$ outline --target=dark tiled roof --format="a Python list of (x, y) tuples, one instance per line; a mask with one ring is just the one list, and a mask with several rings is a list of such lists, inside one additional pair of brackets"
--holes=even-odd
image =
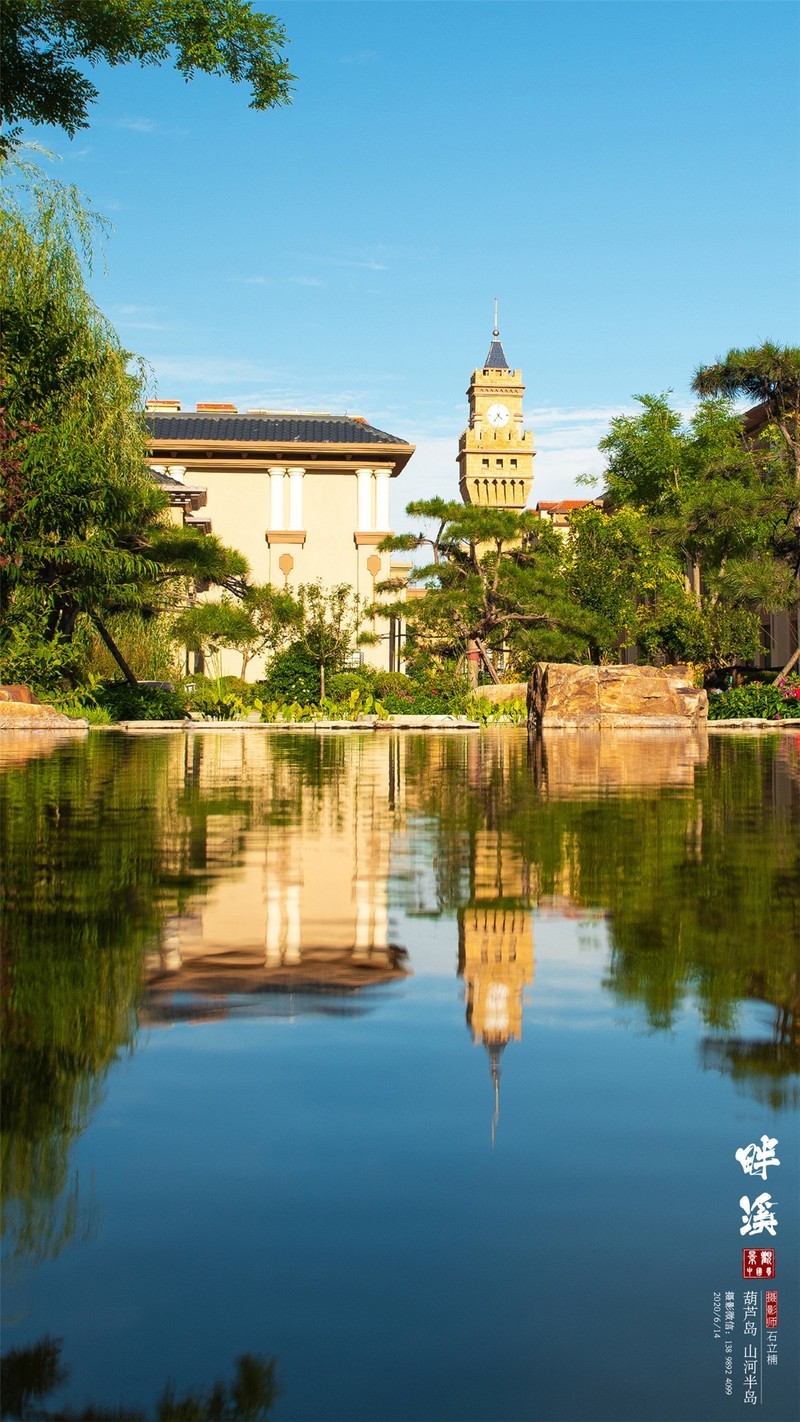
[(240, 441), (286, 444), (293, 443), (403, 445), (408, 442), (374, 427), (355, 417), (331, 415), (249, 415), (211, 416), (205, 413), (148, 413), (144, 417), (150, 437), (179, 443), (183, 441)]
[(497, 338), (492, 340), (488, 355), (484, 363), (484, 369), (510, 369), (500, 340)]

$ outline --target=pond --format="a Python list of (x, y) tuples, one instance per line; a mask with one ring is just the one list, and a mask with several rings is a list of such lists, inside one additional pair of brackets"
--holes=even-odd
[[(798, 1406), (798, 1100), (800, 1096), (800, 737), (552, 732), (541, 741), (502, 728), (478, 734), (212, 732), (58, 740), (17, 733), (0, 740), (0, 838), (4, 956), (4, 1414), (54, 1417), (88, 1408), (85, 1416), (164, 1416), (268, 1416), (278, 1422), (714, 1422), (754, 1412), (766, 1422), (795, 1422)], [(208, 1394), (217, 1378), (230, 1390), (242, 1355), (257, 1399), (215, 1414)], [(196, 1413), (176, 1409), (193, 1392)]]

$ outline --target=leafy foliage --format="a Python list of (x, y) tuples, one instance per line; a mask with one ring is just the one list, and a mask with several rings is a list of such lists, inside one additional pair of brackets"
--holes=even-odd
[(0, 311), (5, 337), (0, 360), (0, 377), (5, 403), (5, 436), (0, 442), (3, 480), (0, 503), (4, 537), (0, 557), (0, 638), (22, 619), (39, 641), (72, 640), (79, 617), (90, 619), (127, 678), (134, 679), (102, 618), (125, 613), (148, 617), (170, 603), (172, 586), (180, 595), (187, 578), (201, 576), (217, 584), (240, 580), (247, 570), (245, 559), (195, 530), (170, 527), (165, 520), (167, 501), (147, 472), (145, 432), (139, 414), (143, 390), (143, 370), (130, 368), (130, 358), (86, 290), (84, 278), (99, 223), (83, 209), (76, 190), (29, 178), (19, 189), (9, 188), (0, 220)]
[(740, 687), (735, 687), (723, 692), (711, 695), (709, 699), (709, 720), (749, 718), (760, 718), (773, 720), (800, 719), (800, 701), (797, 690), (794, 686), (784, 689), (776, 684), (768, 685), (754, 683)]
[(383, 610), (406, 615), (419, 645), (435, 648), (440, 655), (459, 658), (471, 642), (476, 645), (488, 671), (495, 676), (489, 653), (506, 645), (516, 648), (523, 660), (533, 661), (537, 656), (574, 660), (586, 654), (595, 619), (574, 601), (563, 575), (561, 541), (533, 513), (473, 506), (433, 499), (409, 504), (407, 514), (433, 523), (431, 532), (387, 538), (381, 546), (388, 550), (428, 548), (433, 561), (415, 570), (410, 581), (425, 588), (424, 598)]
[(321, 695), (325, 695), (325, 670), (337, 670), (341, 668), (358, 643), (371, 640), (371, 635), (360, 632), (364, 611), (362, 603), (350, 585), (345, 583), (327, 589), (319, 580), (299, 586), (299, 641), (319, 667)]
[[(54, 0), (3, 0), (0, 58), (4, 78), (0, 114), (5, 125), (23, 122), (58, 125), (71, 136), (88, 125), (88, 108), (99, 96), (96, 88), (80, 65), (102, 61), (111, 66), (131, 62), (149, 65), (172, 63), (188, 82), (196, 73), (226, 74), (235, 82), (247, 82), (253, 95), (249, 107), (260, 110), (288, 102), (293, 76), (280, 52), (287, 42), (282, 23), (241, 0), (194, 0), (189, 6), (182, 0), (85, 0), (70, 5)], [(14, 129), (4, 139), (4, 148), (18, 135)]]
[[(797, 608), (800, 565), (800, 492), (792, 431), (796, 424), (796, 374), (800, 352), (767, 347), (747, 352), (731, 352), (731, 370), (723, 363), (698, 374), (695, 387), (705, 397), (687, 426), (664, 396), (639, 396), (640, 414), (616, 418), (600, 447), (608, 455), (607, 500), (612, 511), (632, 510), (643, 520), (662, 558), (668, 554), (693, 586), (694, 614), (673, 595), (667, 602), (666, 641), (683, 646), (687, 657), (719, 665), (751, 659), (758, 650), (761, 611)], [(769, 395), (755, 437), (727, 398), (744, 390)], [(649, 651), (661, 614), (653, 622), (641, 617), (636, 639)], [(788, 374), (781, 387), (769, 352)], [(778, 423), (769, 423), (772, 406), (783, 413)], [(766, 360), (769, 374), (755, 375)]]
[(316, 661), (302, 644), (296, 643), (277, 655), (270, 664), (264, 683), (265, 694), (270, 697), (303, 705), (316, 705), (320, 699), (320, 671)]
[(186, 715), (186, 698), (181, 690), (162, 686), (131, 685), (125, 681), (102, 684), (94, 693), (96, 704), (107, 711), (113, 720), (180, 720)]

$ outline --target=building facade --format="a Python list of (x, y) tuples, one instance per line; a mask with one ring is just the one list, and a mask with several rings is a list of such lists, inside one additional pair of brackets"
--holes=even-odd
[(458, 449), (459, 486), (464, 503), (521, 510), (525, 507), (533, 482), (533, 432), (525, 429), (522, 402), (525, 389), (521, 371), (510, 369), (500, 338), (495, 311), (495, 324), (489, 351), (483, 366), (473, 371), (467, 393), (469, 404), (469, 425), (460, 438)]
[[(319, 581), (329, 587), (347, 583), (365, 604), (377, 599), (376, 585), (390, 576), (390, 555), (377, 547), (391, 531), (390, 487), (414, 454), (414, 446), (357, 416), (294, 412), (246, 411), (224, 404), (201, 404), (193, 411), (183, 411), (178, 401), (150, 400), (146, 410), (150, 466), (155, 478), (169, 490), (172, 507), (203, 508), (202, 525), (247, 558), (252, 581), (296, 590), (301, 584)], [(388, 619), (375, 618), (367, 628), (380, 638), (375, 647), (364, 648), (364, 659), (389, 670), (397, 663), (397, 633)], [(255, 660), (248, 674), (255, 679), (263, 674), (264, 667)], [(402, 569), (392, 565), (392, 577)]]

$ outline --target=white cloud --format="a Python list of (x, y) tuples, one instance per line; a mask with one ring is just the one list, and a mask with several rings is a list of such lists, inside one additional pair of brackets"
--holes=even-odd
[(136, 116), (115, 120), (104, 120), (102, 126), (126, 130), (130, 132), (145, 135), (159, 134), (175, 137), (186, 137), (191, 133), (191, 129), (185, 126), (173, 125), (165, 125), (146, 116)]
[(144, 117), (138, 117), (130, 119), (119, 120), (116, 126), (133, 132), (149, 134), (155, 132), (157, 127), (156, 123), (151, 119)]
[(265, 286), (273, 284), (271, 280), (261, 275), (246, 276), (234, 275), (230, 275), (225, 278), (227, 282), (252, 286)]
[[(601, 487), (605, 461), (597, 445), (607, 432), (611, 419), (618, 414), (631, 412), (632, 408), (615, 406), (568, 409), (542, 408), (526, 411), (526, 424), (534, 429), (534, 481), (529, 503), (532, 508), (539, 501), (573, 498), (591, 498)], [(454, 424), (451, 434), (408, 436), (418, 447), (405, 471), (392, 485), (394, 526), (400, 532), (412, 527), (403, 510), (410, 501), (437, 496), (452, 499), (459, 498), (456, 456), (460, 427)], [(588, 474), (600, 479), (596, 489), (577, 483), (578, 477)]]
[(322, 287), (324, 284), (319, 278), (300, 276), (298, 277), (290, 277), (289, 282), (300, 286), (309, 287)]

